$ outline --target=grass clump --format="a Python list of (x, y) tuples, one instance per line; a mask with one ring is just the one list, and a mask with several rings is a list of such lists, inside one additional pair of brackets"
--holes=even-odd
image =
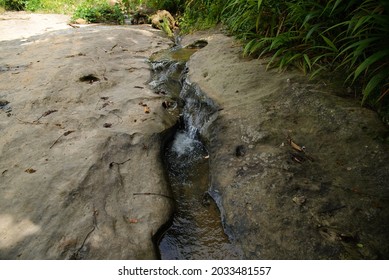
[(52, 13), (65, 14), (69, 14), (73, 13), (76, 7), (82, 0), (0, 0), (0, 7), (3, 7), (4, 10), (17, 11), (21, 11), (23, 10), (35, 12)]
[(25, 9), (26, 4), (27, 0), (1, 0), (0, 3), (0, 7), (4, 10), (20, 11)]
[(107, 1), (103, 0), (94, 1), (92, 0), (85, 0), (78, 5), (72, 17), (73, 21), (79, 18), (81, 18), (85, 20), (90, 23), (103, 23), (124, 24), (124, 14), (121, 8), (118, 4), (112, 5), (108, 4)]
[(246, 43), (244, 50), (245, 54), (261, 57), (269, 56), (269, 62), (268, 67), (277, 67), (282, 70), (290, 66), (295, 66), (314, 77), (325, 72), (337, 72), (342, 73), (346, 85), (361, 88), (361, 103), (379, 108), (387, 108), (389, 96), (389, 44), (387, 38), (389, 31), (388, 3), (380, 0), (331, 0), (325, 1), (303, 0), (275, 1), (267, 0), (243, 1), (231, 0), (223, 12), (225, 23), (229, 26), (230, 30)]

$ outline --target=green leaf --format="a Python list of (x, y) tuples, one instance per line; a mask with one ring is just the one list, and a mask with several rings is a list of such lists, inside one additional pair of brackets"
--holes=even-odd
[(321, 35), (321, 36), (325, 42), (330, 48), (336, 52), (338, 52), (338, 50), (334, 43), (328, 38), (322, 34)]
[(309, 56), (306, 54), (303, 55), (303, 56), (306, 63), (309, 67), (310, 70), (312, 67), (312, 66)]
[(389, 55), (389, 50), (384, 50), (376, 53), (367, 58), (364, 62), (360, 64), (354, 72), (354, 75), (353, 82), (357, 79), (362, 72), (366, 70), (369, 66), (385, 57)]
[(378, 85), (382, 82), (387, 78), (388, 78), (388, 73), (387, 75), (386, 71), (382, 71), (371, 78), (366, 86), (363, 90), (363, 95), (362, 104), (364, 104), (364, 103), (371, 93), (376, 89), (377, 89)]
[(258, 0), (258, 11), (260, 11), (262, 4), (263, 0)]
[(337, 0), (332, 9), (330, 13), (331, 16), (332, 14), (336, 9), (338, 6), (343, 0)]

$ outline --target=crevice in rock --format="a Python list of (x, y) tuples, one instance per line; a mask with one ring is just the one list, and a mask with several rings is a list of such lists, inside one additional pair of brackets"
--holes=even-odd
[(215, 204), (217, 196), (211, 190), (209, 178), (209, 165), (210, 157), (207, 147), (210, 126), (217, 116), (219, 109), (216, 103), (207, 97), (196, 84), (191, 83), (187, 77), (188, 70), (185, 63), (193, 53), (207, 44), (202, 40), (184, 48), (177, 47), (164, 53), (152, 57), (153, 76), (150, 85), (156, 93), (165, 95), (167, 100), (162, 104), (165, 109), (177, 108), (179, 117), (177, 124), (164, 135), (161, 154), (165, 166), (167, 179), (171, 187), (175, 202), (175, 210), (170, 220), (160, 228), (153, 238), (156, 248), (158, 247), (158, 256), (162, 259), (207, 259), (240, 258), (240, 252), (229, 242), (229, 237), (225, 234), (220, 216), (220, 203)]

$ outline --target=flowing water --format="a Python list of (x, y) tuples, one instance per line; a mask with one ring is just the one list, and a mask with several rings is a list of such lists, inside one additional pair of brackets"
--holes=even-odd
[(186, 77), (186, 60), (197, 50), (195, 46), (190, 48), (176, 48), (155, 56), (151, 58), (153, 70), (153, 78), (150, 84), (154, 91), (169, 96), (174, 104), (181, 107), (180, 120), (177, 126), (177, 130), (166, 142), (163, 155), (172, 192), (176, 202), (176, 209), (170, 225), (159, 238), (158, 245), (161, 259), (235, 259), (240, 258), (240, 253), (230, 241), (224, 232), (218, 207), (209, 194), (209, 155), (206, 147), (202, 141), (206, 136), (206, 131), (209, 125), (216, 116), (218, 109), (212, 100), (206, 97), (197, 86), (190, 83)]

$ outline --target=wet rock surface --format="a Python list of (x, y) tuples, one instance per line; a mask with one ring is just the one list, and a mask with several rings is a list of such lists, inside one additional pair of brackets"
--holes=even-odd
[(244, 258), (251, 259), (384, 259), (389, 257), (388, 235), (389, 229), (389, 159), (388, 130), (372, 111), (360, 107), (358, 101), (335, 96), (337, 91), (330, 86), (331, 81), (312, 82), (294, 72), (279, 73), (272, 71), (265, 71), (266, 65), (265, 61), (242, 58), (240, 45), (231, 38), (217, 32), (184, 38), (184, 44), (200, 37), (208, 41), (208, 46), (194, 54), (189, 63), (189, 79), (200, 86), (202, 90), (222, 108), (212, 126), (209, 144), (212, 192), (219, 198), (226, 230), (244, 252)]
[(175, 124), (176, 118), (168, 113), (161, 105), (165, 98), (153, 92), (146, 86), (150, 76), (150, 67), (146, 59), (154, 52), (169, 47), (170, 41), (160, 36), (160, 32), (148, 26), (136, 27), (93, 26), (85, 28), (70, 29), (20, 40), (1, 41), (0, 76), (0, 152), (0, 259), (152, 259), (157, 257), (152, 237), (169, 218), (172, 207), (160, 157), (161, 133)]
[[(152, 237), (169, 218), (172, 211), (171, 192), (167, 185), (161, 161), (162, 133), (177, 123), (176, 102), (166, 97), (163, 90), (156, 92), (149, 89), (150, 65), (146, 62), (152, 53), (169, 47), (170, 42), (150, 27), (105, 27), (71, 28), (65, 24), (57, 27), (64, 30), (33, 37), (23, 34), (24, 40), (9, 35), (0, 45), (3, 55), (0, 59), (0, 212), (0, 259), (151, 259), (157, 257)], [(189, 78), (218, 105), (219, 110), (205, 137), (211, 174), (210, 193), (220, 208), (224, 227), (234, 246), (241, 247), (244, 259), (387, 259), (389, 255), (388, 235), (389, 227), (389, 161), (388, 130), (372, 111), (361, 108), (355, 100), (337, 97), (330, 81), (310, 82), (294, 72), (278, 73), (265, 70), (266, 63), (241, 57), (241, 46), (231, 38), (214, 31), (199, 33), (183, 38), (183, 46), (204, 38), (209, 44), (191, 57)], [(50, 30), (45, 27), (32, 35)]]

